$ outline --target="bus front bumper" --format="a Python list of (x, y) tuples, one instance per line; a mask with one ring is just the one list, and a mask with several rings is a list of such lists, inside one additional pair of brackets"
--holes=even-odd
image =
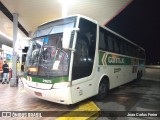
[[(27, 92), (38, 98), (53, 102), (63, 104), (73, 104), (72, 101), (71, 96), (70, 87), (54, 88), (48, 89), (44, 89), (36, 88), (35, 86), (31, 86), (29, 85), (27, 80), (23, 80), (24, 86), (24, 88), (26, 91)], [(33, 81), (32, 83), (34, 83)]]

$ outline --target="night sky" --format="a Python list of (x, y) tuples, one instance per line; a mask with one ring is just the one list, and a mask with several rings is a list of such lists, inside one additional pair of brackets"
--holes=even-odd
[(160, 0), (135, 0), (125, 8), (122, 12), (112, 19), (106, 26), (114, 31), (118, 33), (137, 44), (144, 48), (146, 51), (146, 63), (149, 64), (158, 64), (158, 60), (160, 63)]

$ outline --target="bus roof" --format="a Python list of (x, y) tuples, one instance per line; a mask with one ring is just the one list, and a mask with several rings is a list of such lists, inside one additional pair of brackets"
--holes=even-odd
[(78, 14), (75, 15), (73, 15), (65, 17), (60, 18), (47, 22), (44, 23), (39, 26), (38, 28), (51, 23), (55, 21), (56, 21), (67, 18), (73, 17), (77, 17), (86, 19), (96, 24), (97, 24), (107, 30), (111, 32), (117, 36), (120, 37), (128, 42), (129, 42), (134, 45), (145, 51), (146, 50), (135, 43), (126, 38), (121, 35), (117, 33), (105, 26), (100, 25), (97, 21), (90, 18), (86, 16)]
[(73, 15), (65, 17), (58, 18), (54, 20), (53, 20), (43, 23), (37, 27), (40, 27), (44, 25), (46, 25), (55, 21), (57, 21), (63, 19), (74, 17), (80, 17), (86, 19), (95, 23), (98, 24), (98, 22), (97, 21), (90, 18), (86, 16), (78, 14), (74, 15)]

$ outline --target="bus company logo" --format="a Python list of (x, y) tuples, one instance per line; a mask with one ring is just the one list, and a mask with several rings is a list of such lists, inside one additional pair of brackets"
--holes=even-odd
[(108, 64), (106, 62), (107, 57), (107, 53), (104, 53), (102, 59), (102, 64), (104, 65)]
[(47, 80), (43, 79), (43, 83), (52, 83), (52, 81), (51, 80)]
[(109, 56), (108, 59), (108, 63), (115, 64), (113, 63), (118, 64), (124, 64), (125, 62), (124, 58), (115, 57)]

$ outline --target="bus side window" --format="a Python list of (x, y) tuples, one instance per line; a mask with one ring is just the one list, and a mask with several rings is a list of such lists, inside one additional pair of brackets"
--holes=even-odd
[(107, 37), (108, 43), (108, 50), (112, 52), (114, 51), (114, 43), (113, 39), (109, 36)]
[(121, 43), (123, 44), (124, 54), (127, 55), (128, 55), (127, 43), (124, 41)]
[(121, 54), (125, 54), (125, 50), (124, 43), (121, 39), (119, 45), (120, 43), (120, 52)]
[(127, 51), (128, 49), (127, 55), (131, 56), (131, 47), (129, 43), (127, 43)]
[(107, 38), (107, 33), (106, 35), (107, 31), (101, 28), (100, 28), (99, 41), (99, 49), (101, 50), (105, 50), (103, 51), (108, 50), (108, 44), (107, 41), (108, 43)]
[(101, 50), (105, 50), (106, 49), (106, 45), (103, 43), (105, 43), (105, 39), (104, 32), (103, 34), (101, 30), (100, 32), (99, 39), (99, 47)]
[(120, 50), (119, 46), (120, 48), (118, 38), (114, 38), (114, 48), (116, 53), (119, 53), (120, 52), (119, 48)]

